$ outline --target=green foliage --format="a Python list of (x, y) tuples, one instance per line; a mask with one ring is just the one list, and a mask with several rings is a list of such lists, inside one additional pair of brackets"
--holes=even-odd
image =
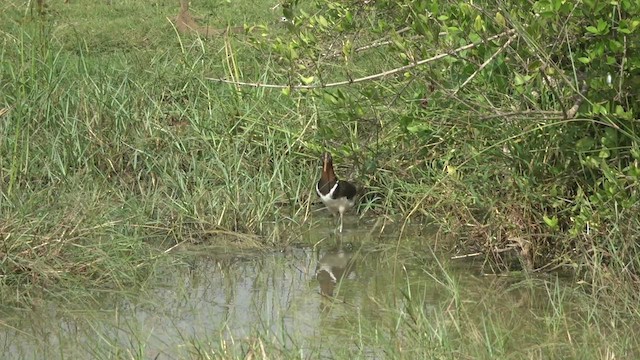
[[(331, 115), (324, 118), (318, 133), (322, 142), (335, 141), (337, 135), (328, 129), (362, 124), (368, 119), (376, 119), (380, 127), (373, 133), (369, 132), (348, 138), (366, 145), (375, 142), (377, 153), (395, 153), (395, 157), (419, 166), (413, 169), (436, 179), (428, 191), (441, 210), (462, 205), (492, 213), (485, 205), (495, 206), (493, 224), (515, 237), (545, 231), (531, 239), (536, 249), (533, 258), (539, 266), (551, 262), (566, 262), (566, 254), (585, 256), (595, 247), (624, 266), (640, 271), (634, 243), (621, 234), (640, 230), (635, 214), (637, 210), (638, 158), (637, 114), (640, 110), (639, 76), (640, 8), (633, 1), (601, 2), (597, 1), (573, 2), (559, 0), (502, 2), (378, 1), (315, 1), (310, 5), (287, 1), (284, 14), (291, 22), (291, 37), (278, 39), (277, 46), (286, 62), (292, 88), (302, 79), (315, 79), (316, 90), (310, 93), (287, 92), (292, 97), (312, 95), (331, 108)], [(548, 240), (561, 230), (566, 239), (559, 243)], [(464, 194), (443, 199), (448, 187)], [(334, 88), (334, 82), (350, 84)], [(438, 59), (415, 65), (442, 54)], [(370, 185), (375, 187), (376, 178), (370, 178)], [(513, 204), (518, 204), (519, 211), (513, 212)], [(396, 137), (398, 126), (403, 135)], [(627, 231), (618, 228), (623, 223)]]

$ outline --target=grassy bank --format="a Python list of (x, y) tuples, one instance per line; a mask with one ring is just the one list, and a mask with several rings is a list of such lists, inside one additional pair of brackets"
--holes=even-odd
[[(258, 90), (238, 94), (233, 87), (207, 83), (202, 76), (227, 72), (221, 51), (245, 42), (231, 38), (220, 38), (206, 44), (191, 36), (176, 33), (166, 17), (178, 12), (176, 4), (143, 6), (135, 2), (101, 4), (51, 2), (42, 16), (17, 2), (3, 3), (2, 106), (0, 175), (2, 186), (0, 231), (4, 240), (4, 284), (10, 286), (33, 283), (50, 285), (60, 280), (89, 279), (97, 286), (127, 283), (153, 265), (153, 254), (185, 241), (227, 243), (240, 247), (273, 244), (288, 239), (273, 239), (273, 224), (302, 223), (308, 214), (308, 202), (317, 164), (314, 154), (304, 153), (301, 139), (309, 136), (311, 119), (292, 110), (292, 102), (282, 96)], [(260, 73), (263, 56), (246, 46), (230, 55), (242, 60), (243, 69), (253, 68)]]
[[(148, 4), (126, 0), (92, 3), (81, 1), (51, 2), (42, 11), (12, 0), (2, 5), (0, 161), (0, 234), (4, 240), (2, 289), (90, 279), (96, 286), (122, 285), (148, 275), (158, 254), (181, 242), (206, 242), (232, 247), (287, 245), (298, 228), (310, 224), (319, 153), (330, 148), (341, 166), (339, 175), (356, 178), (367, 187), (361, 213), (378, 215), (392, 221), (434, 218), (444, 230), (461, 237), (461, 253), (481, 253), (501, 270), (520, 265), (531, 270), (572, 269), (596, 285), (611, 270), (627, 269), (617, 276), (633, 284), (639, 264), (636, 255), (638, 158), (632, 87), (626, 74), (636, 72), (635, 23), (620, 14), (627, 47), (602, 50), (569, 48), (567, 40), (557, 36), (557, 46), (547, 47), (542, 23), (524, 31), (526, 15), (513, 11), (496, 16), (497, 9), (448, 3), (441, 9), (386, 4), (372, 5), (325, 2), (296, 8), (295, 3), (192, 4), (191, 12), (219, 28), (244, 25), (245, 32), (222, 34), (206, 40), (176, 30), (171, 21), (179, 11), (177, 1)], [(562, 8), (549, 23), (577, 20), (562, 34), (574, 36), (595, 19), (583, 18)], [(607, 61), (606, 51), (621, 55), (626, 63)], [(589, 72), (589, 91), (581, 91), (582, 72)], [(606, 83), (607, 75), (622, 73), (613, 87)], [(596, 26), (586, 31), (597, 40), (604, 36)], [(573, 50), (584, 58), (580, 64), (572, 63)], [(405, 30), (406, 17), (415, 25)], [(315, 89), (294, 88), (302, 83)], [(417, 62), (434, 57), (422, 67)], [(343, 80), (345, 85), (326, 86)]]

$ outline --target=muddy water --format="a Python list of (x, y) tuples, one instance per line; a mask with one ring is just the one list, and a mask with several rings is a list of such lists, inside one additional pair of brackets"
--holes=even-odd
[(478, 305), (478, 313), (490, 315), (464, 321), (487, 321), (487, 316), (506, 332), (521, 333), (535, 344), (535, 330), (553, 310), (546, 280), (535, 286), (518, 286), (519, 279), (480, 275), (478, 266), (467, 261), (448, 262), (445, 256), (435, 255), (426, 244), (434, 245), (431, 237), (397, 240), (397, 234), (367, 239), (363, 233), (351, 232), (339, 238), (329, 233), (314, 231), (306, 235), (317, 239), (315, 247), (292, 248), (282, 252), (216, 256), (205, 254), (185, 257), (184, 262), (158, 270), (157, 281), (138, 294), (128, 292), (97, 294), (94, 306), (44, 302), (30, 310), (5, 311), (0, 330), (0, 359), (115, 358), (170, 359), (201, 358), (203, 353), (216, 349), (246, 346), (258, 334), (285, 349), (300, 349), (300, 354), (320, 354), (327, 357), (355, 352), (361, 358), (385, 358), (384, 342), (362, 339), (362, 326), (375, 330), (381, 338), (395, 339), (399, 321), (419, 309), (425, 318), (446, 323), (450, 309), (462, 303)]

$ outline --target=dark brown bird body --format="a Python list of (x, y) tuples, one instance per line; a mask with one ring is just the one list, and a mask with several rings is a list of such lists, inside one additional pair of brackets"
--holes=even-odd
[(339, 231), (342, 232), (343, 226), (343, 213), (354, 206), (357, 190), (354, 185), (346, 181), (339, 180), (335, 174), (331, 154), (327, 152), (323, 154), (322, 158), (323, 166), (321, 177), (316, 186), (316, 190), (322, 201), (332, 214), (339, 214), (340, 222)]

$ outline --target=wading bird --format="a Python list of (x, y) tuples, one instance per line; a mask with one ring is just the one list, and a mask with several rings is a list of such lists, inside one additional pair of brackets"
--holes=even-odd
[(339, 214), (339, 232), (343, 231), (343, 216), (344, 212), (354, 206), (357, 192), (356, 187), (352, 184), (346, 181), (338, 180), (335, 174), (333, 166), (333, 161), (330, 153), (327, 152), (322, 155), (322, 160), (323, 166), (321, 176), (316, 186), (317, 193), (325, 205), (333, 215)]
[(339, 246), (338, 248), (328, 251), (319, 261), (316, 268), (316, 279), (318, 280), (320, 287), (320, 292), (323, 296), (334, 297), (334, 291), (343, 278), (353, 278), (355, 275), (355, 263), (354, 254), (352, 251), (344, 250)]

